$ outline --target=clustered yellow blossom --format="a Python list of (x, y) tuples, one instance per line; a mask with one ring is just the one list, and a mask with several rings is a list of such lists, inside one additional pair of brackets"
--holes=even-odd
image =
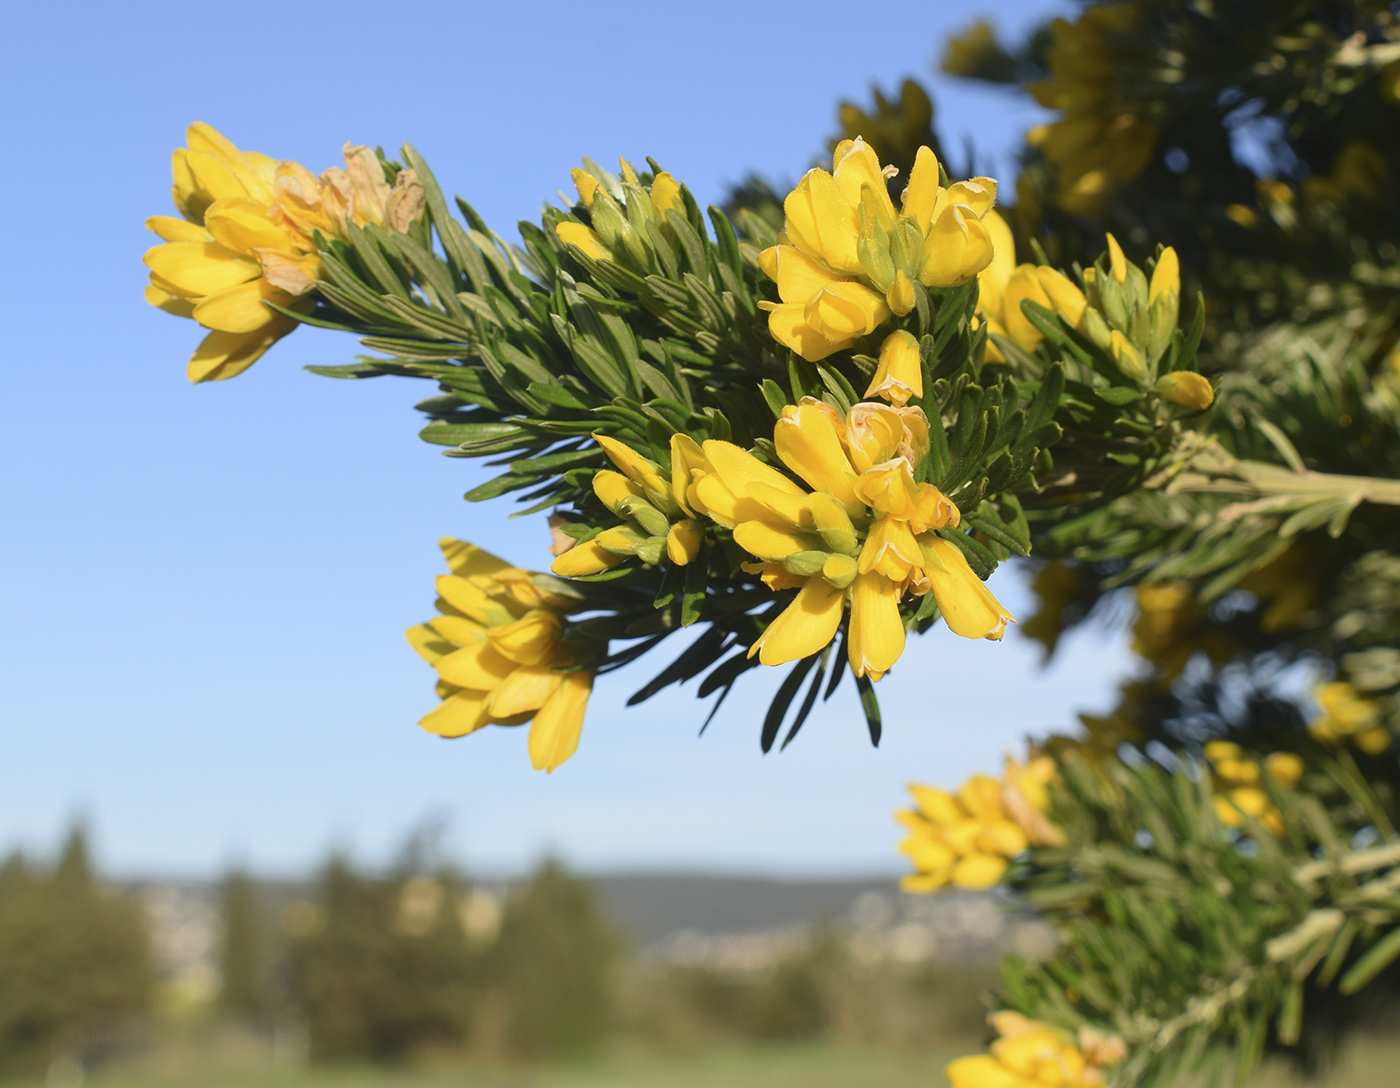
[(1028, 134), (1028, 142), (1040, 148), (1057, 169), (1055, 202), (1070, 213), (1093, 214), (1110, 191), (1141, 173), (1150, 162), (1157, 140), (1156, 126), (1117, 101), (1116, 86), (1119, 69), (1132, 66), (1119, 41), (1136, 27), (1140, 15), (1134, 3), (1114, 3), (1089, 6), (1075, 23), (1057, 18), (1052, 25), (1052, 42), (1049, 53), (1051, 78), (1029, 87), (1040, 105), (1064, 111), (1061, 120), (1034, 128)]
[(962, 637), (1000, 639), (1011, 617), (974, 573), (958, 546), (936, 532), (960, 524), (959, 509), (933, 485), (915, 481), (914, 469), (929, 451), (929, 422), (923, 411), (906, 403), (923, 392), (918, 342), (906, 331), (889, 334), (867, 393), (890, 401), (860, 401), (846, 414), (810, 396), (786, 407), (774, 430), (774, 445), (782, 463), (813, 491), (733, 443), (672, 435), (670, 471), (609, 436), (594, 436), (620, 471), (603, 470), (594, 476), (593, 490), (606, 507), (627, 520), (561, 552), (550, 567), (554, 574), (576, 577), (600, 573), (634, 556), (651, 565), (663, 557), (684, 566), (697, 556), (703, 539), (702, 516), (731, 531), (735, 542), (756, 560), (743, 566), (775, 591), (798, 588), (798, 594), (749, 648), (766, 665), (784, 664), (820, 652), (835, 637), (850, 602), (848, 658), (855, 675), (879, 681), (904, 651), (906, 629), (899, 608), (903, 596), (932, 594), (948, 627)]
[(662, 171), (655, 175), (649, 188), (644, 188), (633, 167), (624, 159), (620, 159), (621, 180), (604, 173), (604, 180), (582, 169), (572, 169), (571, 175), (581, 203), (590, 213), (592, 227), (573, 220), (560, 221), (555, 228), (560, 240), (595, 260), (621, 261), (648, 268), (647, 243), (629, 219), (628, 209), (636, 203), (644, 217), (655, 221), (664, 233), (671, 232), (665, 216), (670, 211), (685, 215), (685, 205), (680, 185), (670, 173)]
[(317, 177), (300, 164), (242, 151), (209, 125), (196, 122), (187, 131), (188, 148), (177, 148), (172, 157), (173, 200), (182, 217), (152, 216), (145, 225), (164, 241), (144, 254), (151, 278), (145, 296), (150, 304), (177, 316), (190, 317), (210, 331), (188, 363), (188, 377), (195, 382), (230, 378), (242, 372), (296, 326), (297, 321), (266, 306), (270, 302), (294, 310), (305, 310), (322, 268), (313, 238), (316, 231), (344, 238), (348, 221), (403, 231), (422, 213), (425, 190), (411, 170), (400, 170), (391, 187), (373, 149), (345, 144), (346, 169), (330, 168)]
[(953, 1088), (1101, 1088), (1106, 1082), (1103, 1070), (1121, 1062), (1127, 1055), (1127, 1047), (1121, 1038), (1086, 1027), (1081, 1028), (1077, 1037), (1048, 1023), (1032, 1020), (1018, 1013), (1004, 1011), (990, 1015), (989, 1020), (998, 1034), (987, 1054), (963, 1057), (951, 1062), (944, 1070)]
[(941, 187), (938, 162), (929, 147), (919, 147), (898, 213), (890, 199), (885, 182), (893, 168), (882, 168), (874, 150), (859, 137), (836, 145), (832, 173), (817, 168), (808, 172), (784, 201), (785, 225), (776, 245), (759, 254), (760, 268), (777, 283), (780, 302), (759, 303), (769, 314), (769, 330), (774, 339), (809, 361), (818, 361), (872, 333), (892, 315), (904, 316), (915, 307), (915, 283), (927, 287), (952, 287), (968, 281), (989, 264), (993, 256), (992, 238), (983, 220), (995, 201), (997, 183), (983, 176)]
[(437, 578), (439, 616), (406, 632), (410, 644), (439, 673), (438, 693), (443, 702), (420, 721), (425, 730), (446, 737), (461, 737), (491, 724), (513, 726), (531, 722), (528, 747), (533, 767), (552, 771), (568, 759), (577, 748), (594, 673), (585, 668), (606, 646), (564, 637), (563, 613), (567, 603), (537, 586), (533, 573), (517, 568), (471, 544), (448, 538), (440, 542), (451, 573)]
[(1259, 618), (1260, 629), (1267, 634), (1296, 629), (1316, 603), (1318, 587), (1307, 545), (1297, 538), (1280, 556), (1251, 572), (1237, 584), (1239, 588), (1255, 594), (1264, 606)]
[(1280, 786), (1291, 787), (1301, 779), (1304, 768), (1302, 759), (1293, 753), (1277, 752), (1266, 757), (1262, 763), (1244, 752), (1239, 745), (1226, 741), (1212, 741), (1205, 745), (1204, 752), (1211, 765), (1215, 793), (1213, 801), (1217, 817), (1230, 827), (1244, 827), (1247, 817), (1255, 819), (1273, 835), (1282, 835), (1285, 830), (1281, 814), (1270, 798), (1262, 782), (1266, 776)]
[(1309, 730), (1320, 743), (1336, 746), (1349, 742), (1368, 754), (1377, 755), (1385, 751), (1392, 743), (1392, 734), (1383, 722), (1382, 707), (1376, 700), (1365, 697), (1350, 682), (1338, 681), (1315, 686), (1312, 694), (1322, 713), (1310, 723)]
[(910, 832), (899, 847), (918, 871), (901, 879), (903, 889), (912, 892), (933, 892), (949, 884), (966, 889), (986, 889), (999, 882), (1012, 860), (1033, 845), (1055, 845), (1064, 842), (1061, 832), (1048, 820), (1049, 785), (1058, 775), (1051, 758), (1039, 755), (1023, 766), (1008, 756), (1001, 780), (980, 774), (971, 776), (955, 793), (933, 786), (910, 785), (916, 808), (897, 812), (896, 817)]

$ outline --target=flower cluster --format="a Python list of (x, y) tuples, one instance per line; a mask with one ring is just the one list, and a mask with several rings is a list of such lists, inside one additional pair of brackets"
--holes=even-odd
[(1349, 742), (1368, 754), (1377, 755), (1385, 751), (1393, 740), (1392, 734), (1383, 722), (1381, 705), (1375, 700), (1366, 698), (1350, 682), (1338, 681), (1315, 686), (1312, 694), (1322, 713), (1310, 723), (1309, 728), (1312, 735), (1319, 741), (1330, 746), (1337, 746)]
[(915, 287), (952, 287), (969, 281), (993, 260), (993, 241), (983, 219), (995, 202), (996, 182), (983, 176), (942, 187), (937, 159), (928, 147), (919, 148), (897, 213), (885, 185), (890, 168), (882, 168), (874, 150), (859, 137), (836, 145), (832, 172), (811, 169), (784, 200), (785, 226), (776, 245), (759, 254), (760, 267), (777, 285), (780, 302), (759, 303), (770, 312), (769, 329), (774, 339), (809, 361), (818, 361), (874, 332), (890, 315), (907, 315), (915, 306)]
[(991, 1044), (988, 1054), (963, 1057), (951, 1062), (944, 1070), (953, 1088), (1099, 1088), (1106, 1083), (1103, 1070), (1119, 1063), (1128, 1055), (1123, 1039), (1087, 1027), (1081, 1028), (1077, 1037), (1048, 1023), (1032, 1020), (1016, 1012), (1003, 1011), (988, 1017), (999, 1037)]
[(306, 309), (322, 268), (314, 240), (315, 232), (344, 237), (347, 221), (403, 231), (422, 213), (425, 190), (411, 170), (400, 170), (391, 187), (373, 149), (345, 144), (346, 169), (329, 169), (317, 177), (300, 164), (242, 151), (209, 125), (196, 122), (187, 131), (187, 146), (172, 153), (173, 200), (182, 217), (153, 216), (145, 224), (164, 241), (144, 254), (151, 278), (145, 297), (150, 304), (178, 316), (191, 318), (210, 331), (190, 360), (187, 375), (195, 382), (230, 378), (242, 372), (296, 326), (296, 320), (265, 305), (270, 302), (292, 310)]
[[(1029, 299), (1057, 313), (1072, 327), (1080, 327), (1086, 302), (1084, 295), (1064, 274), (1050, 267), (1016, 263), (1014, 241), (1011, 230), (996, 212), (989, 212), (983, 220), (991, 235), (995, 249), (994, 259), (979, 275), (978, 317), (987, 324), (989, 332), (1011, 339), (1028, 351), (1033, 351), (1043, 339), (1043, 333), (1029, 321), (1021, 307), (1021, 300)], [(1003, 362), (1006, 358), (994, 342), (989, 341), (985, 357), (988, 362)]]
[(910, 785), (916, 808), (898, 812), (895, 817), (911, 832), (899, 846), (918, 871), (902, 879), (904, 891), (933, 892), (949, 884), (965, 889), (986, 889), (999, 882), (1012, 860), (1033, 845), (1054, 845), (1064, 842), (1061, 833), (1046, 817), (1049, 806), (1048, 788), (1058, 772), (1052, 759), (1040, 755), (1023, 766), (1008, 756), (1001, 780), (979, 774), (971, 777), (954, 793), (937, 787)]
[(1284, 787), (1294, 786), (1301, 778), (1304, 768), (1302, 759), (1293, 753), (1277, 752), (1266, 757), (1262, 764), (1244, 752), (1239, 745), (1226, 741), (1211, 741), (1204, 746), (1204, 753), (1210, 762), (1215, 793), (1214, 806), (1218, 818), (1229, 827), (1243, 827), (1247, 817), (1257, 820), (1270, 834), (1282, 835), (1285, 830), (1281, 814), (1272, 802), (1264, 785), (1265, 777)]
[(1027, 137), (1058, 169), (1055, 199), (1064, 210), (1078, 214), (1093, 214), (1110, 191), (1141, 173), (1150, 162), (1157, 140), (1156, 125), (1116, 102), (1116, 83), (1121, 69), (1132, 66), (1122, 41), (1138, 24), (1139, 13), (1135, 3), (1098, 4), (1085, 10), (1076, 23), (1057, 18), (1052, 25), (1049, 61), (1052, 78), (1031, 86), (1031, 92), (1042, 106), (1064, 111), (1061, 120), (1032, 129)]
[(406, 632), (411, 646), (438, 671), (441, 704), (420, 721), (425, 730), (446, 737), (461, 737), (491, 724), (512, 726), (531, 722), (528, 745), (532, 766), (552, 772), (576, 751), (594, 675), (586, 666), (606, 649), (594, 642), (565, 637), (563, 615), (568, 603), (540, 588), (533, 573), (517, 568), (471, 544), (448, 538), (440, 542), (451, 573), (437, 578), (439, 616)]

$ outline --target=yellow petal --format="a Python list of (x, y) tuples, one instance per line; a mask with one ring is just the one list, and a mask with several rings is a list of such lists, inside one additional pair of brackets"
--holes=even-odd
[(664, 475), (661, 466), (640, 454), (624, 443), (607, 435), (595, 433), (591, 436), (603, 449), (609, 458), (620, 471), (639, 486), (653, 503), (673, 514), (679, 509), (672, 496), (671, 481)]
[(821, 170), (815, 169), (808, 172), (784, 201), (785, 231), (795, 246), (821, 261), (834, 271), (857, 275), (863, 273), (858, 253), (859, 218), (857, 208), (844, 199), (832, 176)]
[(846, 203), (853, 208), (859, 208), (864, 200), (872, 199), (880, 224), (887, 230), (893, 226), (895, 215), (881, 167), (874, 149), (858, 137), (851, 141), (843, 141), (836, 151), (833, 178), (837, 189)]
[(557, 224), (556, 231), (561, 241), (568, 245), (574, 245), (586, 255), (596, 260), (613, 260), (613, 255), (596, 232), (580, 223), (569, 221)]
[(210, 202), (231, 197), (246, 197), (251, 195), (241, 176), (243, 172), (230, 160), (211, 153), (191, 150), (185, 158), (196, 185), (202, 194), (206, 194)]
[(1180, 295), (1180, 282), (1179, 261), (1174, 248), (1169, 246), (1165, 248), (1158, 259), (1151, 278), (1149, 289), (1149, 305), (1154, 304), (1160, 295)]
[[(437, 633), (438, 637), (452, 644), (453, 648), (486, 643), (486, 627), (464, 616), (445, 614), (435, 617), (427, 626)], [(484, 686), (471, 684), (461, 684), (458, 686)]]
[(1036, 273), (1039, 284), (1049, 301), (1049, 306), (1071, 326), (1078, 327), (1087, 303), (1084, 294), (1064, 274), (1053, 268), (1042, 266), (1037, 268)]
[(538, 665), (550, 658), (562, 632), (562, 620), (556, 612), (546, 609), (532, 609), (519, 619), (509, 623), (501, 624), (487, 628), (487, 637), (498, 652), (519, 664), (531, 666)]
[(434, 666), (442, 679), (459, 687), (490, 692), (515, 671), (517, 664), (500, 653), (489, 643), (484, 641), (470, 644), (457, 649), (434, 662)]
[(626, 557), (608, 553), (595, 540), (576, 545), (554, 559), (550, 567), (551, 572), (562, 577), (577, 577), (600, 573), (624, 562)]
[(439, 546), (452, 573), (464, 578), (485, 577), (493, 577), (513, 568), (508, 562), (471, 543), (451, 538), (442, 538), (439, 542)]
[(152, 284), (144, 288), (143, 297), (148, 303), (155, 307), (179, 317), (192, 318), (195, 304), (193, 300), (172, 294)]
[(697, 504), (695, 485), (700, 477), (713, 470), (700, 445), (688, 435), (678, 432), (671, 437), (671, 482), (673, 498), (684, 513), (691, 516), (706, 513)]
[(938, 162), (933, 152), (927, 146), (921, 146), (916, 153), (915, 161), (910, 173), (907, 187), (904, 193), (901, 214), (913, 218), (919, 225), (921, 232), (927, 233), (940, 186)]
[(930, 547), (941, 566), (930, 565), (926, 568), (939, 609), (950, 630), (963, 637), (999, 640), (1008, 622), (1014, 622), (1014, 618), (1005, 610), (971, 569), (958, 546), (935, 536)]
[(850, 511), (859, 511), (863, 508), (854, 488), (856, 474), (844, 450), (835, 415), (819, 402), (807, 403), (804, 397), (804, 403), (786, 408), (774, 429), (774, 440), (779, 458), (816, 491), (828, 491)]
[(585, 715), (586, 705), (593, 686), (594, 674), (590, 672), (564, 673), (559, 685), (536, 714), (530, 728), (528, 747), (531, 763), (536, 770), (543, 769), (550, 773), (573, 755), (577, 748)]
[(262, 271), (257, 261), (239, 254), (215, 242), (169, 242), (153, 247), (143, 257), (144, 263), (177, 293), (192, 298), (207, 296), (259, 277)]
[(702, 448), (716, 475), (728, 490), (739, 498), (746, 498), (751, 484), (764, 484), (779, 491), (798, 496), (806, 495), (801, 487), (782, 473), (760, 461), (750, 453), (731, 443), (714, 439), (703, 442)]
[(780, 299), (785, 303), (805, 303), (828, 284), (837, 278), (814, 258), (792, 246), (778, 245), (763, 251), (760, 257), (760, 264), (765, 273), (777, 283)]
[(944, 1072), (952, 1088), (1035, 1088), (1034, 1082), (1027, 1081), (1004, 1067), (989, 1055), (976, 1055), (957, 1059), (946, 1066)]
[(439, 575), (434, 582), (440, 596), (451, 606), (477, 622), (487, 626), (510, 623), (515, 617), (504, 605), (493, 599), (477, 582), (458, 575)]
[(760, 521), (744, 521), (734, 527), (734, 541), (747, 552), (765, 561), (777, 561), (803, 551), (813, 550), (814, 542), (811, 538), (788, 529)]
[(1199, 411), (1209, 407), (1214, 401), (1214, 390), (1209, 380), (1199, 374), (1188, 371), (1176, 371), (1165, 375), (1156, 383), (1155, 390), (1162, 397), (1174, 403), (1190, 409)]
[(1127, 272), (1126, 258), (1120, 245), (1112, 233), (1106, 233), (1106, 239), (1109, 252), (1111, 273), (1115, 281), (1120, 285), (1125, 283)]
[(417, 654), (430, 664), (449, 653), (455, 648), (428, 624), (420, 624), (406, 630), (406, 638)]
[(579, 195), (580, 201), (586, 208), (591, 209), (599, 183), (592, 175), (581, 169), (575, 168), (569, 172)]
[(919, 341), (907, 331), (899, 330), (889, 335), (882, 345), (877, 371), (865, 393), (866, 398), (879, 396), (898, 406), (903, 406), (909, 399), (924, 396)]
[(1000, 320), (1002, 312), (1002, 298), (1007, 281), (1016, 265), (1014, 237), (1009, 227), (998, 213), (990, 210), (982, 219), (993, 245), (994, 255), (992, 260), (978, 276), (979, 286), (979, 312), (990, 315)]
[(192, 315), (198, 323), (209, 329), (232, 333), (250, 333), (273, 324), (282, 316), (263, 304), (266, 300), (285, 306), (292, 301), (291, 297), (259, 278), (204, 297), (194, 307)]
[(915, 568), (923, 565), (922, 553), (916, 540), (907, 523), (892, 517), (880, 517), (874, 523), (861, 549), (858, 570), (863, 576), (878, 572), (894, 583), (902, 583)]
[(489, 724), (490, 719), (484, 708), (486, 693), (475, 691), (461, 691), (444, 700), (440, 705), (420, 720), (420, 725), (424, 730), (445, 737), (457, 737), (469, 734)]
[(595, 474), (592, 481), (592, 487), (595, 494), (612, 513), (619, 513), (619, 506), (625, 500), (631, 498), (645, 499), (644, 493), (639, 486), (620, 473), (607, 470), (602, 470)]
[(963, 205), (948, 205), (937, 214), (926, 236), (921, 258), (920, 282), (929, 287), (947, 287), (960, 285), (975, 276), (990, 264), (994, 255), (993, 243), (987, 227)]
[(844, 610), (845, 592), (831, 586), (820, 577), (810, 577), (786, 609), (774, 619), (750, 648), (749, 657), (757, 653), (762, 664), (772, 666), (794, 661), (814, 654), (830, 643), (839, 627)]
[(507, 718), (539, 710), (560, 685), (564, 675), (547, 665), (519, 666), (498, 686), (491, 692), (486, 705), (492, 720)]
[(210, 233), (202, 227), (185, 219), (167, 216), (151, 216), (145, 222), (146, 227), (158, 235), (164, 242), (210, 242), (214, 240)]
[(296, 327), (296, 321), (278, 315), (272, 324), (258, 331), (240, 334), (216, 331), (209, 333), (191, 358), (187, 366), (187, 378), (196, 383), (232, 378), (253, 364), (278, 340)]
[(929, 821), (940, 826), (948, 826), (967, 820), (968, 814), (962, 804), (950, 791), (937, 787), (910, 785), (910, 791), (914, 798), (918, 812)]
[(888, 578), (876, 572), (858, 574), (852, 588), (852, 604), (848, 648), (849, 663), (856, 676), (878, 681), (899, 658), (905, 646), (905, 632), (894, 587)]
[(271, 207), (248, 197), (217, 200), (206, 210), (204, 220), (205, 226), (216, 241), (228, 248), (253, 257), (257, 249), (269, 249), (289, 254), (300, 251), (299, 240), (283, 225), (273, 218)]
[(1025, 315), (1021, 307), (1022, 300), (1029, 299), (1047, 308), (1051, 307), (1050, 299), (1042, 285), (1038, 267), (1029, 263), (1018, 266), (1012, 273), (1005, 287), (1004, 320), (1007, 334), (1021, 346), (1033, 351), (1043, 339), (1043, 334)]
[(856, 336), (834, 341), (807, 322), (805, 303), (795, 302), (775, 306), (769, 313), (769, 332), (776, 341), (810, 362), (819, 361), (839, 350), (853, 346)]
[(996, 199), (997, 187), (996, 180), (980, 176), (951, 184), (947, 190), (947, 199), (949, 203), (962, 205), (968, 208), (980, 219), (991, 211)]
[(891, 315), (884, 296), (863, 284), (850, 280), (832, 280), (806, 303), (804, 314), (806, 322), (828, 340), (837, 342), (870, 334)]
[(998, 882), (1009, 867), (1008, 861), (1004, 858), (978, 853), (974, 853), (962, 858), (954, 865), (951, 876), (951, 882), (958, 887), (971, 890), (987, 890)]
[(666, 545), (667, 555), (671, 562), (678, 566), (684, 566), (695, 560), (699, 553), (703, 538), (703, 527), (696, 519), (687, 518), (674, 523), (668, 532)]
[(663, 218), (667, 211), (674, 210), (684, 216), (684, 203), (679, 184), (668, 172), (660, 172), (654, 179), (650, 192), (652, 203), (659, 216)]

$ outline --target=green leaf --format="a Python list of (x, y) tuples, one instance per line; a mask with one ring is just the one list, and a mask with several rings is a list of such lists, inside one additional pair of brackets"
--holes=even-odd
[(1400, 926), (1397, 926), (1369, 948), (1342, 977), (1338, 985), (1339, 991), (1346, 996), (1357, 993), (1400, 956)]

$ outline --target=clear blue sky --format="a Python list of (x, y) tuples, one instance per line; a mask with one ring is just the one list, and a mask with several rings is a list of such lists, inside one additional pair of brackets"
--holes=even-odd
[[(348, 360), (357, 345), (341, 335), (302, 329), (234, 382), (191, 388), (182, 375), (199, 330), (143, 304), (145, 216), (169, 213), (169, 154), (192, 119), (210, 121), (242, 146), (324, 169), (346, 139), (394, 148), (407, 139), (504, 234), (553, 195), (580, 157), (653, 156), (708, 201), (750, 171), (791, 180), (810, 164), (833, 128), (837, 100), (929, 72), (941, 38), (968, 18), (969, 6), (881, 3), (870, 21), (848, 3), (754, 4), (695, 5), (458, 5), (286, 5), (254, 11), (184, 4), (22, 5), (10, 15), (0, 70), (8, 117), (6, 339), (0, 386), (0, 848), (49, 849), (74, 813), (90, 818), (105, 868), (123, 874), (209, 874), (236, 860), (267, 872), (293, 873), (336, 844), (380, 860), (426, 815), (448, 820), (448, 847), (477, 870), (520, 869), (548, 849), (583, 867), (700, 867), (783, 873), (897, 871), (892, 811), (911, 777), (950, 784), (1082, 706), (1102, 706), (1127, 660), (1121, 647), (1082, 639), (1047, 673), (1025, 641), (968, 643), (940, 630), (918, 642), (880, 688), (888, 719), (884, 747), (871, 750), (850, 691), (825, 704), (787, 754), (761, 757), (756, 738), (768, 680), (739, 690), (703, 741), (695, 738), (703, 708), (685, 691), (623, 713), (622, 703), (650, 666), (599, 683), (578, 757), (550, 778), (529, 770), (522, 733), (495, 729), (450, 745), (420, 732), (414, 722), (433, 704), (432, 676), (403, 643), (402, 630), (431, 614), (440, 535), (465, 536), (528, 566), (546, 562), (542, 518), (507, 522), (508, 503), (462, 504), (482, 470), (419, 442), (413, 403), (433, 390), (403, 381), (331, 382), (299, 368)], [(1009, 178), (1009, 152), (1037, 112), (1009, 96), (938, 81), (940, 131), (953, 148), (969, 135)], [(995, 6), (1001, 29), (1014, 30), (1066, 4), (1032, 0)], [(1015, 611), (1027, 606), (1017, 573), (1002, 572), (994, 585)]]

